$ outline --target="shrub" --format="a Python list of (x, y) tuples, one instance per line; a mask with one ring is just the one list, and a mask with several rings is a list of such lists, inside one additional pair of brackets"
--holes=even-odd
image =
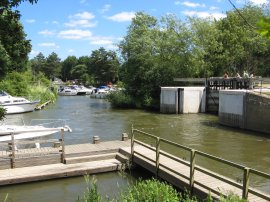
[(120, 199), (120, 201), (127, 202), (139, 201), (168, 202), (176, 202), (180, 201), (179, 195), (177, 191), (171, 186), (164, 182), (161, 182), (155, 179), (152, 179), (148, 180), (143, 180), (145, 181), (140, 180), (134, 185), (130, 187), (129, 188), (127, 192), (121, 194)]
[(114, 92), (110, 92), (107, 96), (107, 98), (112, 105), (112, 107), (123, 108), (133, 108), (135, 107), (135, 103), (131, 96), (129, 95), (124, 91), (116, 91)]
[(101, 202), (102, 200), (100, 193), (98, 192), (98, 188), (96, 183), (96, 179), (93, 177), (90, 181), (90, 179), (89, 175), (88, 175), (84, 177), (87, 184), (87, 188), (85, 192), (84, 191), (84, 196), (82, 198), (78, 197), (77, 202)]

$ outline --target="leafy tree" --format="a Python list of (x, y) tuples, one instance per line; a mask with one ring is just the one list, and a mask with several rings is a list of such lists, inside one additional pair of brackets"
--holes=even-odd
[(72, 68), (71, 73), (72, 78), (77, 79), (81, 78), (82, 75), (87, 74), (87, 66), (83, 64), (79, 64)]
[(30, 61), (33, 75), (37, 75), (40, 71), (41, 73), (41, 70), (45, 68), (46, 60), (45, 56), (40, 52), (38, 55), (31, 60)]
[[(26, 35), (23, 30), (23, 26), (21, 24), (19, 20), (19, 17), (10, 17), (9, 13), (7, 11), (3, 11), (0, 15), (0, 39), (2, 46), (2, 50), (4, 49), (7, 55), (10, 60), (10, 64), (5, 67), (6, 71), (2, 73), (5, 73), (10, 72), (14, 70), (17, 71), (25, 71), (28, 59), (28, 54), (31, 50), (31, 46), (30, 41), (26, 39)], [(14, 11), (9, 11), (12, 12)]]
[(5, 49), (1, 43), (1, 40), (0, 43), (0, 75), (1, 75), (0, 77), (4, 76), (7, 71), (8, 71), (10, 64), (11, 60), (10, 62), (10, 58), (8, 54)]
[(217, 38), (220, 47), (218, 51), (209, 49), (209, 60), (211, 61), (214, 68), (214, 76), (219, 76), (223, 74), (225, 70), (233, 73), (246, 71), (256, 73), (259, 66), (266, 64), (263, 58), (267, 57), (266, 53), (268, 52), (269, 47), (269, 43), (261, 36), (257, 32), (250, 24), (254, 24), (264, 15), (262, 9), (258, 7), (248, 5), (239, 11), (245, 16), (245, 20), (239, 16), (238, 11), (231, 11), (227, 13), (227, 17), (217, 22), (217, 28), (219, 31)]
[(45, 74), (47, 78), (51, 78), (60, 76), (61, 68), (61, 60), (56, 53), (52, 52), (46, 59), (46, 63), (45, 64), (42, 68), (43, 73)]
[(74, 56), (70, 56), (66, 58), (62, 63), (61, 75), (63, 80), (67, 80), (74, 79), (71, 76), (71, 72), (72, 68), (74, 68), (78, 63), (78, 61), (76, 57)]
[(89, 73), (93, 75), (97, 84), (105, 84), (108, 82), (115, 82), (118, 78), (118, 72), (120, 64), (116, 54), (114, 51), (107, 51), (103, 48), (99, 48), (101, 49), (95, 50), (93, 51), (90, 57), (90, 64)]
[(121, 75), (123, 75), (123, 81), (126, 85), (126, 88), (128, 92), (135, 100), (138, 107), (143, 106), (141, 107), (159, 108), (159, 104), (160, 86), (169, 85), (173, 85), (173, 78), (178, 77), (186, 77), (194, 75), (194, 70), (190, 64), (192, 55), (191, 46), (191, 34), (182, 22), (172, 15), (168, 15), (164, 17), (159, 21), (155, 18), (142, 12), (138, 12), (129, 27), (127, 35), (119, 45), (124, 62), (121, 71)]

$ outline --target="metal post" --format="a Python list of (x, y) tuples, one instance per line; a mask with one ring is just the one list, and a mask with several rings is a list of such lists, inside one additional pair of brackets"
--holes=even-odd
[(242, 197), (244, 199), (248, 199), (248, 195), (249, 183), (249, 179), (250, 169), (248, 168), (244, 168), (243, 180), (243, 184)]
[(160, 154), (159, 156), (160, 152), (160, 139), (158, 136), (156, 139), (156, 177), (158, 177), (159, 164), (159, 160)]
[(61, 144), (62, 148), (61, 161), (63, 163), (65, 163), (65, 150), (64, 135), (64, 129), (61, 129)]
[(12, 132), (11, 135), (12, 147), (11, 162), (11, 168), (15, 168), (15, 147), (14, 136), (14, 132)]
[(190, 152), (190, 190), (191, 194), (193, 193), (194, 183), (195, 166), (195, 156), (196, 150), (193, 150), (193, 148)]

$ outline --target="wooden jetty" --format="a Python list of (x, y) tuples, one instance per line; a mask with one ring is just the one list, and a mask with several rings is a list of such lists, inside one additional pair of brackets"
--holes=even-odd
[[(0, 186), (12, 184), (44, 180), (105, 172), (121, 170), (130, 162), (138, 165), (150, 171), (158, 177), (183, 190), (186, 189), (199, 197), (204, 198), (210, 193), (214, 198), (218, 198), (222, 195), (226, 196), (232, 192), (250, 201), (270, 201), (270, 193), (264, 193), (250, 186), (251, 179), (250, 175), (257, 175), (266, 180), (270, 180), (270, 175), (202, 152), (194, 150), (188, 147), (178, 144), (132, 128), (131, 141), (127, 139), (127, 134), (122, 134), (122, 140), (116, 141), (100, 142), (99, 136), (94, 136), (92, 143), (69, 145), (64, 145), (64, 132), (62, 131), (59, 139), (49, 140), (40, 140), (41, 143), (54, 143), (54, 147), (46, 147), (15, 150), (15, 143), (9, 144), (11, 150), (0, 151)], [(209, 170), (197, 165), (195, 161), (198, 155), (238, 168), (243, 171), (243, 177), (241, 183), (215, 172)], [(165, 143), (169, 144), (180, 149), (189, 152), (190, 157), (189, 160), (184, 160), (165, 151), (160, 147)], [(137, 139), (140, 135), (147, 143), (149, 138), (153, 140), (149, 145)], [(24, 144), (29, 143), (29, 141), (16, 142), (16, 144)]]
[(42, 104), (37, 106), (35, 109), (36, 110), (40, 110), (44, 108), (44, 107), (50, 103), (51, 103), (51, 100), (48, 101)]

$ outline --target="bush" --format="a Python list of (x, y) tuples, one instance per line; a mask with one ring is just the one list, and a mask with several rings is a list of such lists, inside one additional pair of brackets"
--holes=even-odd
[(110, 92), (107, 96), (107, 98), (112, 105), (112, 107), (123, 108), (134, 108), (136, 106), (134, 101), (130, 95), (129, 95), (124, 91), (116, 91), (114, 92)]
[(178, 192), (171, 186), (164, 182), (161, 182), (155, 179), (149, 179), (151, 180), (146, 180), (142, 181), (140, 180), (134, 185), (130, 187), (129, 188), (127, 192), (121, 194), (120, 199), (120, 201), (127, 202), (139, 201), (168, 202), (176, 202), (180, 201), (180, 198)]
[(0, 108), (0, 121), (2, 121), (5, 117), (6, 109), (5, 109), (1, 107)]

